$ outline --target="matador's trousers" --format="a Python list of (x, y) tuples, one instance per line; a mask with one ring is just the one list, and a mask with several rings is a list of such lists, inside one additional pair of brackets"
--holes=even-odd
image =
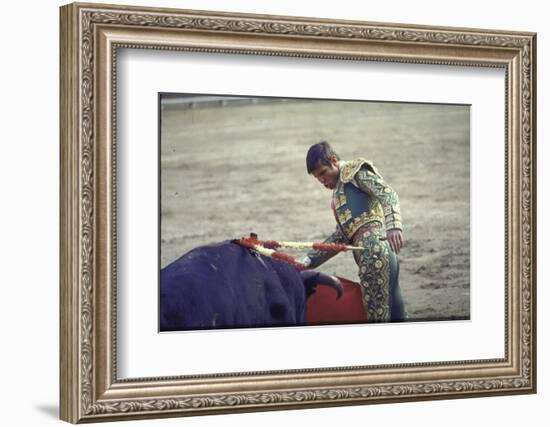
[(397, 322), (406, 320), (406, 314), (399, 284), (399, 265), (396, 254), (391, 249), (387, 240), (380, 240), (380, 230), (376, 229), (359, 230), (353, 238), (353, 245), (364, 247), (365, 251), (354, 251), (354, 257), (359, 269), (359, 276), (363, 299), (363, 303), (367, 314), (367, 322)]

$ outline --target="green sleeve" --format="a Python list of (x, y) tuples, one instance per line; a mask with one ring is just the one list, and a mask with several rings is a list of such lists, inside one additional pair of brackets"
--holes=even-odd
[[(337, 252), (328, 252), (324, 251), (312, 250), (306, 256), (307, 264), (309, 268), (315, 268), (326, 262), (337, 254)], [(335, 232), (331, 233), (333, 234), (326, 239), (325, 239), (323, 243), (331, 243), (346, 244), (347, 240), (343, 234), (337, 226)]]
[(398, 195), (384, 180), (381, 176), (369, 169), (364, 167), (359, 170), (355, 176), (355, 179), (360, 189), (378, 200), (382, 207), (385, 219), (386, 229), (398, 229), (402, 230), (402, 223)]

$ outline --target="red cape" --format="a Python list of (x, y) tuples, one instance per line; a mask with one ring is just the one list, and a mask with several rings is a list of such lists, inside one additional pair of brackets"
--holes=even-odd
[(367, 320), (362, 301), (362, 294), (360, 286), (358, 283), (339, 277), (343, 285), (344, 289), (343, 295), (340, 299), (336, 300), (336, 291), (332, 288), (319, 284), (316, 289), (315, 293), (309, 297), (307, 303), (306, 320), (307, 324), (363, 323)]

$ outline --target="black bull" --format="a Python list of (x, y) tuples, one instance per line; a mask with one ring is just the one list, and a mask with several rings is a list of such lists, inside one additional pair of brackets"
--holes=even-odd
[(318, 282), (322, 282), (335, 288), (339, 297), (342, 292), (342, 286), (336, 278), (312, 271), (299, 272), (293, 267), (281, 261), (255, 254), (238, 244), (227, 241), (220, 243), (196, 248), (185, 254), (161, 270), (160, 277), (160, 331), (171, 331), (197, 329), (297, 325), (305, 325), (307, 296), (314, 292)]

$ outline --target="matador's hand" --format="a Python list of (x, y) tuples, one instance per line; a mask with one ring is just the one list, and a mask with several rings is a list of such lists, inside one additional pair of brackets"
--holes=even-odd
[(392, 250), (397, 254), (399, 253), (404, 243), (402, 232), (400, 229), (395, 228), (393, 229), (387, 230), (386, 235), (386, 237), (389, 243)]

